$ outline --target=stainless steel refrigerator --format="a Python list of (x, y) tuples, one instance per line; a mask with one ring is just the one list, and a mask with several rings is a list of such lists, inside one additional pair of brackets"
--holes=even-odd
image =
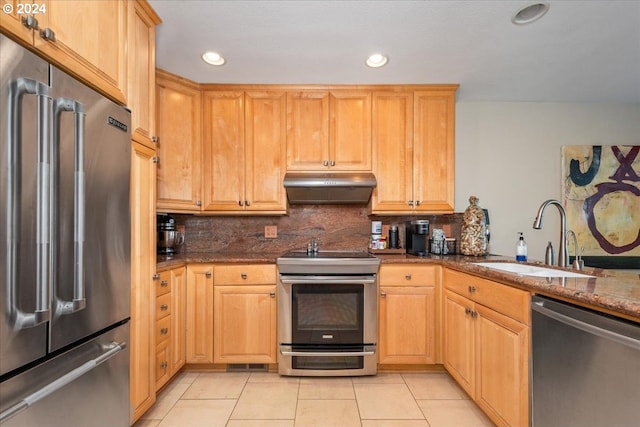
[(130, 250), (130, 113), (4, 36), (0, 35), (0, 315), (0, 426), (36, 426), (128, 426), (130, 422), (129, 382)]

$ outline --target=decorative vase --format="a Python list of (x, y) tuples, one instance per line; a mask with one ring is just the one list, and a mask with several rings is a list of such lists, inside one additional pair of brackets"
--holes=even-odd
[(478, 198), (475, 196), (470, 196), (469, 200), (470, 204), (465, 211), (463, 217), (463, 222), (462, 226), (460, 247), (461, 253), (465, 255), (478, 256), (486, 255), (487, 251), (486, 218), (483, 209), (478, 206)]

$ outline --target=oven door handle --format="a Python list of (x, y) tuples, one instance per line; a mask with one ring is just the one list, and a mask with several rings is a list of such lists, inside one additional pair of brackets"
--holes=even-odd
[(333, 276), (317, 275), (293, 276), (281, 275), (280, 278), (281, 283), (286, 284), (311, 284), (315, 283), (324, 284), (376, 284), (376, 276)]
[(282, 350), (280, 351), (283, 356), (314, 357), (337, 357), (368, 356), (375, 355), (375, 351), (348, 352), (310, 352), (290, 351), (286, 351)]

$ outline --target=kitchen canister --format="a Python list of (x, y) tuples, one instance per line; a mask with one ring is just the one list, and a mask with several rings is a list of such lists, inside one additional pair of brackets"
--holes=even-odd
[(463, 221), (461, 234), (460, 249), (461, 253), (465, 255), (478, 256), (486, 255), (487, 249), (486, 221), (483, 209), (478, 206), (479, 199), (475, 196), (470, 196), (469, 200), (470, 204), (463, 214)]

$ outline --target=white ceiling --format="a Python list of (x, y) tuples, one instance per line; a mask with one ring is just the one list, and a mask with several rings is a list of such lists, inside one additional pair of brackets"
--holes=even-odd
[[(316, 84), (391, 84), (460, 83), (457, 100), (469, 101), (615, 102), (640, 103), (640, 0), (613, 1), (548, 1), (550, 9), (541, 19), (528, 25), (518, 26), (511, 23), (511, 17), (520, 8), (534, 1), (504, 0), (341, 1), (277, 1), (149, 0), (163, 21), (157, 28), (157, 67), (201, 83)], [(379, 70), (365, 67), (365, 57), (376, 51), (388, 55), (389, 63)], [(205, 50), (215, 50), (228, 61), (221, 67), (208, 66), (199, 58)]]

